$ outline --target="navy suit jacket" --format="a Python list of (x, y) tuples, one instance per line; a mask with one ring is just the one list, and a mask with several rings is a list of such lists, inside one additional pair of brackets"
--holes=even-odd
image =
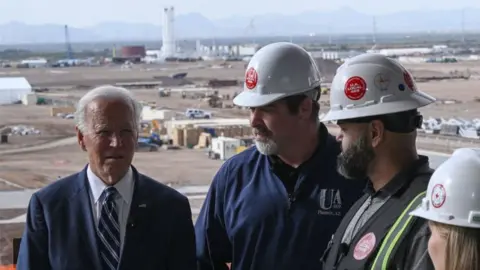
[[(17, 266), (17, 270), (100, 270), (101, 266), (97, 243), (96, 227), (94, 223), (91, 202), (89, 195), (89, 186), (85, 169), (81, 172), (62, 179), (40, 190), (33, 195), (28, 206), (26, 225), (21, 242)], [(196, 270), (195, 245), (194, 230), (190, 206), (187, 198), (175, 190), (139, 173), (133, 168), (135, 183), (129, 218), (129, 224), (126, 229), (123, 252), (119, 266), (119, 270)]]

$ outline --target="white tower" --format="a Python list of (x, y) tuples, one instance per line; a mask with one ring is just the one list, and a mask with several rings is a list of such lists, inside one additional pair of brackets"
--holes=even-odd
[(176, 45), (174, 33), (174, 8), (172, 7), (167, 7), (165, 8), (164, 9), (163, 20), (162, 41), (163, 45), (162, 48), (163, 56), (166, 57), (171, 57), (175, 56), (176, 50)]

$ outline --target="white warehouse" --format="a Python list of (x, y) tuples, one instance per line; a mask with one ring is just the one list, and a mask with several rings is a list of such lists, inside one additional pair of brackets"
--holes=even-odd
[(25, 77), (0, 77), (0, 105), (13, 104), (22, 101), (25, 95), (32, 93), (32, 87)]
[(384, 48), (386, 49), (382, 49), (376, 50), (378, 49), (371, 50), (367, 50), (367, 53), (378, 53), (387, 56), (400, 56), (417, 55), (430, 54), (434, 52), (435, 51), (431, 48)]

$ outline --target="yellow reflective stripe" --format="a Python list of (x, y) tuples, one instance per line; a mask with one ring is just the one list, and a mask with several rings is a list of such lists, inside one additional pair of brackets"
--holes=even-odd
[[(394, 224), (390, 229), (387, 235), (383, 241), (372, 266), (370, 270), (386, 270), (387, 268), (390, 257), (393, 250), (399, 240), (404, 234), (407, 227), (411, 222), (414, 216), (409, 216), (408, 213), (413, 210), (420, 205), (424, 196), (426, 192), (422, 192), (415, 197), (409, 204), (398, 218)], [(381, 259), (381, 266), (378, 264)], [(389, 239), (393, 237), (393, 240)]]
[(411, 208), (415, 208), (419, 206), (423, 197), (426, 193), (422, 192), (414, 198), (414, 199), (404, 211), (401, 216), (402, 220), (406, 215), (408, 217), (406, 221), (404, 222), (402, 227), (401, 229), (396, 235), (394, 239), (391, 244), (390, 244), (385, 257), (384, 257), (382, 265), (382, 269), (387, 269), (387, 264), (390, 258), (390, 256), (399, 239), (404, 235), (406, 228), (410, 223), (413, 217), (408, 214), (413, 210), (415, 210)]

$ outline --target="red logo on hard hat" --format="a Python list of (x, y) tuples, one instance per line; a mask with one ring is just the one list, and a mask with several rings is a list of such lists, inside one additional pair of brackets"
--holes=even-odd
[(375, 233), (370, 232), (370, 233), (365, 234), (358, 242), (354, 249), (354, 252), (353, 257), (357, 260), (362, 260), (368, 257), (374, 249), (376, 242), (376, 238), (374, 234)]
[(404, 80), (408, 88), (413, 91), (416, 91), (416, 88), (413, 80), (411, 76), (408, 71), (404, 71), (403, 76), (404, 76)]
[(357, 100), (361, 99), (365, 95), (367, 86), (365, 80), (362, 78), (358, 76), (353, 76), (355, 77), (352, 77), (346, 81), (344, 90), (345, 94), (349, 99), (353, 100)]
[(245, 76), (245, 84), (248, 89), (252, 89), (256, 87), (258, 79), (258, 75), (256, 71), (256, 70), (252, 67), (248, 69)]
[(432, 204), (435, 208), (439, 208), (445, 203), (446, 197), (446, 191), (443, 185), (439, 184), (437, 184), (433, 187), (432, 191), (431, 200)]

